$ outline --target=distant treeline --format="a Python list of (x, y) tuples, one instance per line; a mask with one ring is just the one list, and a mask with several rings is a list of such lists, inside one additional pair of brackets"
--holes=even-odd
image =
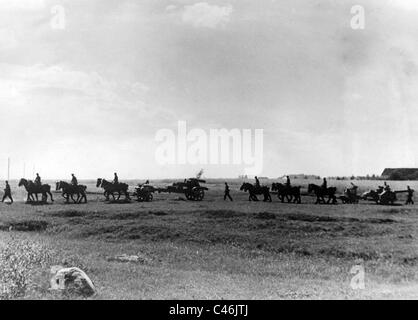
[(372, 174), (374, 175), (358, 176), (354, 176), (354, 175), (349, 177), (343, 176), (329, 177), (329, 179), (342, 180), (388, 180), (395, 181), (418, 180), (418, 172), (412, 173), (408, 172), (408, 173), (404, 172), (394, 171), (387, 175), (378, 175)]
[(382, 177), (378, 175), (372, 174), (373, 175), (359, 176), (355, 176), (353, 175), (349, 177), (347, 176), (342, 176), (328, 177), (329, 179), (340, 180), (383, 180), (383, 178)]

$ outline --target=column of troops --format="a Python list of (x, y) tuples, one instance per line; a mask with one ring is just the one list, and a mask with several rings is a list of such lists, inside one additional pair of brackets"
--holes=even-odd
[[(13, 199), (10, 186), (9, 181), (5, 181), (5, 185), (4, 194), (2, 198), (2, 203), (8, 198), (12, 204), (13, 203)], [(344, 193), (350, 197), (357, 198), (357, 194), (358, 186), (351, 182), (351, 187), (346, 189)], [(392, 191), (390, 187), (385, 181), (384, 185), (379, 187), (375, 192), (379, 196), (381, 196)], [(407, 199), (405, 204), (414, 204), (413, 196), (414, 190), (407, 186), (407, 190), (401, 192), (407, 193)], [(323, 178), (322, 185), (317, 187), (320, 193), (326, 194), (327, 190), (336, 188), (328, 188), (327, 179)], [(224, 193), (224, 202), (228, 199), (233, 202), (233, 199), (230, 193), (230, 188), (227, 182), (225, 182)], [(254, 186), (255, 194), (261, 194), (256, 190), (260, 190), (267, 187), (261, 186), (260, 182), (257, 176), (255, 178), (255, 184)], [(34, 181), (35, 186), (42, 187), (42, 181), (40, 176), (37, 172)], [(71, 173), (71, 186), (78, 187), (78, 181), (75, 175)], [(286, 183), (282, 186), (290, 190), (292, 187), (290, 177), (286, 175)], [(119, 179), (117, 173), (114, 173), (113, 185), (119, 185)], [(139, 186), (149, 185), (149, 180), (148, 179), (145, 184)], [(241, 187), (241, 190), (248, 191), (246, 190)], [(281, 201), (284, 202), (284, 196)], [(272, 190), (276, 190), (274, 188), (275, 183)], [(311, 184), (308, 191), (310, 191)]]

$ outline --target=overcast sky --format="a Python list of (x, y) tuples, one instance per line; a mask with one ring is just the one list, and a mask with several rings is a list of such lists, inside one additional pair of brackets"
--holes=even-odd
[[(0, 178), (6, 176), (8, 155), (12, 160), (12, 178), (20, 178), (26, 162), (26, 176), (31, 176), (34, 167), (45, 178), (67, 178), (73, 172), (80, 178), (111, 177), (116, 170), (121, 178), (155, 178), (193, 176), (202, 166), (160, 166), (154, 159), (156, 131), (162, 128), (176, 128), (178, 120), (185, 120), (190, 128), (212, 129), (217, 128), (264, 129), (264, 165), (262, 175), (275, 177), (288, 173), (310, 173), (322, 175), (380, 174), (385, 167), (417, 167), (418, 147), (414, 139), (418, 133), (418, 0), (389, 1), (265, 0), (192, 1), (186, 0), (0, 0), (0, 94), (1, 126)], [(208, 166), (203, 166), (207, 177), (236, 177), (244, 171), (242, 166)], [(350, 25), (352, 5), (364, 5), (366, 17), (365, 30), (353, 30)], [(58, 4), (65, 9), (66, 24), (64, 29), (51, 28), (52, 8)]]

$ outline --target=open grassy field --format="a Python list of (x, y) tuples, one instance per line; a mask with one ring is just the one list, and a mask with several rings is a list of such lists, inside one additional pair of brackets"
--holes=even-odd
[[(99, 292), (93, 299), (323, 299), (418, 298), (418, 211), (416, 206), (381, 206), (365, 202), (355, 205), (313, 205), (314, 198), (304, 196), (302, 205), (282, 204), (273, 196), (273, 203), (249, 203), (247, 194), (239, 192), (239, 180), (229, 182), (234, 202), (223, 202), (223, 180), (208, 182), (209, 191), (202, 202), (187, 202), (181, 195), (156, 194), (152, 203), (109, 204), (104, 202), (102, 194), (90, 193), (88, 204), (65, 204), (59, 194), (54, 194), (57, 199), (54, 204), (39, 206), (28, 205), (23, 202), (24, 194), (22, 190), (15, 193), (16, 203), (12, 205), (0, 204), (0, 249), (20, 242), (36, 244), (50, 253), (45, 264), (34, 267), (32, 286), (20, 298), (47, 299), (62, 298), (49, 291), (49, 266), (55, 264), (69, 265), (81, 267), (91, 277)], [(349, 271), (356, 265), (364, 266), (365, 273), (365, 289), (354, 289), (349, 285), (353, 275)], [(113, 262), (111, 258), (122, 253), (139, 255), (141, 259), (136, 263)], [(360, 191), (376, 187), (380, 181), (360, 181)], [(405, 189), (407, 182), (390, 183), (393, 189)], [(331, 181), (329, 185), (337, 185), (341, 191), (348, 181)], [(411, 187), (418, 191), (417, 183), (410, 183)], [(89, 191), (99, 191), (90, 183)], [(307, 181), (294, 182), (306, 187)]]

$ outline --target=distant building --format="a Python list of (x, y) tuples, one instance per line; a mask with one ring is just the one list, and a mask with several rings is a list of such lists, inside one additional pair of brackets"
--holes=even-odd
[(382, 172), (381, 177), (382, 179), (393, 180), (418, 180), (418, 168), (387, 168)]

